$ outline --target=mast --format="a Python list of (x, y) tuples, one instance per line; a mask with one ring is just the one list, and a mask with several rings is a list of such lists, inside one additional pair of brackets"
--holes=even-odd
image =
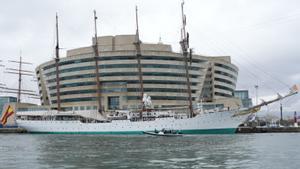
[(138, 68), (138, 72), (140, 87), (140, 99), (142, 106), (142, 108), (140, 112), (140, 119), (142, 119), (142, 113), (145, 109), (144, 103), (143, 100), (144, 93), (143, 80), (142, 70), (141, 63), (141, 42), (139, 37), (139, 33), (138, 16), (138, 9), (136, 5), (136, 41), (134, 43), (136, 47), (136, 56)]
[(98, 19), (96, 15), (96, 10), (94, 10), (94, 20), (95, 36), (95, 41), (93, 46), (94, 52), (95, 67), (96, 83), (97, 87), (97, 91), (96, 95), (97, 94), (96, 98), (98, 103), (98, 113), (102, 114), (102, 110), (101, 97), (101, 87), (99, 74), (98, 59), (99, 55), (98, 46), (97, 27), (97, 19)]
[(60, 92), (60, 88), (59, 71), (59, 63), (60, 59), (59, 54), (59, 40), (58, 23), (58, 16), (56, 12), (56, 46), (55, 50), (56, 56), (55, 60), (56, 74), (56, 86), (57, 92), (56, 90), (57, 94), (56, 92), (57, 100), (57, 111), (61, 111), (61, 107)]
[(190, 84), (189, 71), (188, 62), (188, 58), (187, 58), (189, 54), (189, 35), (186, 31), (186, 27), (185, 29), (186, 23), (186, 17), (184, 13), (183, 6), (184, 6), (184, 2), (181, 3), (182, 18), (182, 22), (181, 37), (180, 45), (181, 45), (183, 55), (184, 59), (185, 69), (186, 82), (188, 91), (189, 107), (190, 113), (190, 117), (192, 117), (194, 116), (192, 104), (191, 88)]
[(17, 63), (18, 64), (18, 68), (6, 68), (7, 71), (3, 72), (5, 73), (14, 74), (18, 75), (18, 88), (16, 88), (0, 87), (0, 88), (5, 90), (4, 92), (8, 93), (12, 93), (17, 94), (17, 103), (20, 103), (21, 101), (21, 94), (29, 95), (33, 96), (37, 96), (34, 91), (30, 90), (28, 90), (22, 89), (22, 79), (23, 75), (26, 76), (34, 76), (33, 74), (34, 72), (27, 70), (25, 70), (21, 67), (25, 64), (29, 65), (33, 65), (31, 64), (33, 63), (25, 62), (22, 60), (21, 51), (20, 53), (19, 60), (17, 61), (13, 60), (9, 60), (9, 62)]
[(20, 103), (21, 101), (21, 88), (22, 76), (21, 72), (22, 68), (22, 57), (20, 52), (19, 70), (18, 71), (18, 84), (17, 99), (17, 103)]

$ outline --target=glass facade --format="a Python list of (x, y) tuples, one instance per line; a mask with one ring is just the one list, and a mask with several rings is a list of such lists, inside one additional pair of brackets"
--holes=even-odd
[(241, 99), (242, 103), (242, 106), (247, 108), (252, 106), (253, 104), (252, 105), (252, 100), (253, 99), (249, 98), (249, 94), (248, 90), (237, 90), (235, 91), (234, 92), (234, 97)]
[(246, 90), (237, 90), (234, 92), (234, 96), (241, 99), (248, 99), (249, 98), (248, 91)]
[(121, 108), (120, 107), (119, 96), (115, 96), (111, 97), (108, 97), (108, 108), (112, 110), (117, 109)]

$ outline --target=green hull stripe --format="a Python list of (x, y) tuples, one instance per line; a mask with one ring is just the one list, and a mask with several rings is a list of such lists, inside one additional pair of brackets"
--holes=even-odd
[(199, 129), (191, 130), (182, 130), (181, 133), (184, 134), (234, 134), (236, 132), (236, 128), (225, 128), (223, 129), (203, 129), (197, 130)]
[[(87, 132), (30, 132), (28, 133), (45, 134), (95, 134), (112, 135), (139, 135), (143, 134), (143, 131), (125, 131), (107, 132), (91, 132), (85, 131)], [(180, 130), (180, 133), (185, 134), (233, 134), (236, 132), (236, 128), (225, 128), (223, 129), (203, 129), (185, 130)]]

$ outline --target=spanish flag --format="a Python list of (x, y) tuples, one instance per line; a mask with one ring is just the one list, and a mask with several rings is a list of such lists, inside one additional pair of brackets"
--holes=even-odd
[(4, 125), (7, 123), (7, 119), (12, 115), (14, 114), (14, 110), (13, 110), (12, 106), (9, 105), (7, 109), (6, 108), (6, 112), (2, 115), (1, 122), (1, 124)]

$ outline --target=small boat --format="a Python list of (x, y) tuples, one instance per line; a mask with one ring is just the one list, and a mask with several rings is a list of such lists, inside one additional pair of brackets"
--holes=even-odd
[(160, 131), (155, 129), (152, 133), (152, 131), (145, 131), (142, 133), (155, 136), (159, 136), (174, 137), (181, 136), (183, 135), (179, 132), (181, 131), (169, 129), (164, 129), (160, 130)]

